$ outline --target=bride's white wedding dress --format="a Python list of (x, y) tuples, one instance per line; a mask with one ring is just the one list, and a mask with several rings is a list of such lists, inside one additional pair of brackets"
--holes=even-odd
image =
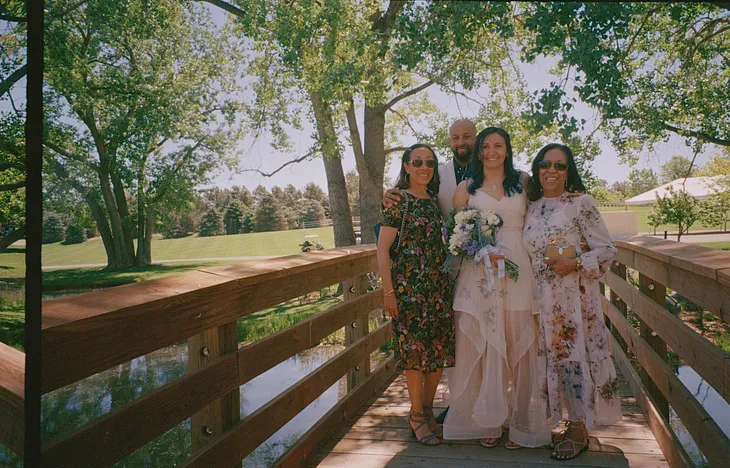
[(450, 406), (444, 424), (444, 439), (496, 438), (501, 436), (503, 423), (508, 422), (510, 440), (522, 446), (537, 447), (550, 443), (550, 422), (540, 404), (538, 383), (537, 326), (539, 307), (530, 261), (522, 240), (522, 234), (527, 205), (525, 192), (497, 200), (478, 190), (469, 199), (469, 205), (481, 210), (493, 210), (503, 218), (504, 224), (496, 236), (507, 248), (507, 257), (519, 266), (519, 279), (515, 281), (506, 276), (500, 280), (497, 276), (497, 268), (493, 268), (495, 289), (488, 293), (484, 265), (464, 260), (459, 271), (454, 296), (454, 304), (456, 335), (456, 366), (447, 370), (449, 392), (446, 398)]

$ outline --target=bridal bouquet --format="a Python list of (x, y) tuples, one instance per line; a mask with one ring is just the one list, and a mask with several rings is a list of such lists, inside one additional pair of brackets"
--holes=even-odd
[[(499, 229), (504, 223), (500, 215), (491, 210), (483, 211), (468, 206), (464, 207), (455, 208), (446, 224), (448, 232), (448, 249), (452, 260), (459, 257), (473, 258), (475, 262), (483, 262), (491, 279), (491, 263), (489, 259), (489, 253), (505, 255), (504, 246), (496, 241), (496, 236)], [(504, 276), (504, 270), (512, 280), (517, 280), (519, 276), (518, 265), (507, 259), (499, 261), (500, 278)]]

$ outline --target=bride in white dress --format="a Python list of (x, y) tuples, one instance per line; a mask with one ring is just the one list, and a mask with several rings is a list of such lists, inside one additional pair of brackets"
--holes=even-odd
[[(446, 398), (450, 405), (444, 424), (444, 439), (479, 439), (482, 445), (489, 447), (497, 446), (505, 421), (509, 427), (508, 449), (543, 446), (551, 441), (549, 419), (539, 400), (538, 376), (537, 321), (539, 317), (539, 305), (529, 257), (521, 240), (527, 205), (525, 189), (528, 175), (514, 169), (509, 135), (501, 128), (489, 127), (478, 134), (471, 162), (472, 179), (462, 182), (457, 188), (454, 198), (454, 206), (469, 205), (481, 210), (493, 210), (505, 221), (497, 235), (497, 240), (506, 246), (506, 257), (519, 266), (519, 277), (516, 281), (506, 276), (500, 279), (494, 267), (494, 290), (487, 291), (485, 266), (466, 259), (461, 264), (454, 294), (454, 304), (456, 335), (456, 366), (448, 371), (449, 393)], [(490, 254), (491, 261), (495, 262), (503, 256)]]

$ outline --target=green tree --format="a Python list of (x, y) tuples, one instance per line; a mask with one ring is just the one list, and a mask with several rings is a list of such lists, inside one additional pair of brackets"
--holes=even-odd
[(85, 242), (87, 239), (85, 228), (81, 227), (75, 220), (67, 226), (65, 230), (64, 240), (64, 244), (77, 244)]
[(243, 215), (242, 226), (242, 233), (250, 233), (254, 231), (255, 227), (255, 222), (253, 209), (247, 209)]
[(59, 242), (64, 239), (66, 226), (61, 216), (55, 213), (47, 213), (44, 217), (42, 228), (42, 242), (43, 244)]
[(199, 225), (199, 236), (202, 237), (217, 236), (225, 233), (225, 229), (223, 223), (223, 219), (219, 211), (214, 208), (210, 208), (201, 219)]
[(658, 176), (650, 169), (639, 169), (635, 168), (628, 174), (629, 190), (630, 190), (629, 197), (635, 196), (653, 189), (659, 186)]
[(681, 136), (698, 149), (708, 143), (730, 147), (730, 89), (727, 85), (730, 75), (727, 58), (730, 53), (730, 8), (710, 3), (644, 2), (593, 3), (587, 2), (549, 2), (524, 4), (524, 26), (531, 39), (524, 51), (525, 58), (530, 62), (542, 55), (558, 57), (559, 63), (553, 70), (560, 78), (541, 91), (536, 101), (534, 118), (560, 122), (561, 126), (576, 125), (571, 113), (574, 97), (565, 88), (570, 82), (577, 97), (600, 112), (604, 131), (624, 160), (635, 161), (640, 149), (649, 149), (672, 134)]
[[(68, 20), (50, 23), (46, 30), (46, 60), (44, 77), (48, 88), (46, 95), (48, 168), (61, 181), (78, 192), (88, 202), (104, 243), (110, 268), (149, 264), (151, 260), (151, 239), (158, 212), (181, 209), (194, 199), (196, 185), (206, 182), (211, 171), (225, 164), (232, 168), (231, 151), (238, 139), (237, 104), (229, 97), (235, 88), (235, 73), (238, 50), (227, 35), (227, 30), (214, 27), (206, 9), (195, 3), (166, 0), (131, 0), (124, 2), (86, 2), (67, 16)], [(128, 204), (132, 196), (136, 202), (134, 209)], [(133, 243), (136, 226), (137, 248)]]
[(243, 214), (246, 208), (240, 200), (234, 198), (227, 204), (223, 219), (226, 235), (241, 233)]
[(262, 198), (257, 207), (255, 218), (255, 230), (258, 232), (265, 232), (282, 230), (286, 228), (286, 220), (275, 197), (271, 194), (268, 194)]
[(660, 177), (662, 183), (668, 183), (678, 179), (683, 179), (686, 177), (694, 177), (698, 172), (696, 167), (692, 166), (692, 161), (682, 156), (673, 156), (670, 160), (663, 164), (661, 168)]
[(688, 232), (689, 228), (696, 222), (699, 217), (699, 201), (685, 191), (681, 190), (676, 191), (670, 188), (664, 197), (655, 196), (657, 200), (652, 209), (651, 219), (655, 227), (661, 224), (672, 224), (676, 225), (678, 229), (677, 236), (677, 242), (681, 241), (681, 236)]

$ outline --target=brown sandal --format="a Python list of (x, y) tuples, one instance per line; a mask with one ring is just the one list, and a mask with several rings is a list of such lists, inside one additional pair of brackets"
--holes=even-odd
[[(583, 427), (584, 433), (584, 439), (581, 441), (577, 441), (568, 437), (567, 435), (568, 429), (556, 437), (553, 442), (555, 444), (553, 452), (551, 454), (552, 459), (560, 461), (570, 460), (575, 458), (588, 449), (589, 444), (589, 440), (583, 424), (579, 422), (569, 422), (569, 429), (571, 426), (577, 429)], [(570, 452), (570, 455), (566, 457), (557, 456), (559, 452)], [(567, 449), (567, 445), (569, 442), (571, 446), (571, 449)], [(566, 447), (561, 449), (564, 444)]]
[[(410, 410), (409, 415), (409, 426), (413, 435), (420, 444), (431, 446), (440, 444), (440, 439), (432, 433), (429, 427), (429, 421), (424, 413), (420, 413)], [(418, 425), (414, 428), (410, 423), (415, 423)], [(425, 429), (421, 429), (425, 426)]]
[(438, 438), (443, 439), (443, 426), (441, 425), (435, 420), (433, 412), (433, 406), (423, 405), (424, 414), (428, 418), (429, 422), (429, 427), (435, 436), (436, 435)]

